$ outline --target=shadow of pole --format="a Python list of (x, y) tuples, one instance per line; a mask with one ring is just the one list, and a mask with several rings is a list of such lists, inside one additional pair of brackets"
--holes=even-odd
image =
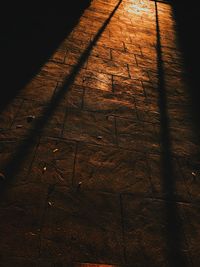
[(191, 115), (190, 121), (193, 126), (193, 130), (198, 139), (200, 139), (200, 107), (199, 103), (200, 95), (200, 84), (199, 73), (200, 51), (200, 40), (198, 37), (199, 27), (200, 21), (199, 10), (197, 1), (190, 2), (186, 0), (172, 0), (173, 14), (176, 24), (177, 37), (181, 51), (182, 56), (183, 60), (183, 64), (186, 71), (185, 80), (187, 86), (189, 90), (187, 92), (191, 102), (190, 109)]
[(24, 141), (20, 143), (16, 151), (12, 156), (9, 161), (4, 167), (2, 171), (6, 178), (0, 185), (0, 193), (2, 197), (3, 193), (12, 181), (13, 181), (14, 177), (19, 170), (20, 169), (20, 165), (26, 157), (30, 150), (33, 144), (37, 142), (38, 136), (37, 131), (41, 132), (44, 128), (49, 119), (54, 113), (55, 109), (59, 104), (62, 99), (63, 95), (68, 91), (70, 87), (73, 83), (79, 71), (84, 64), (90, 53), (92, 49), (95, 45), (104, 31), (113, 16), (121, 4), (122, 0), (120, 0), (104, 23), (96, 34), (91, 42), (79, 58), (78, 63), (74, 67), (69, 75), (58, 89), (55, 95), (48, 106), (44, 109), (41, 118), (35, 121), (34, 127), (31, 130), (28, 136)]
[(172, 157), (170, 135), (169, 124), (169, 120), (167, 110), (167, 101), (165, 85), (165, 81), (164, 64), (162, 56), (161, 40), (159, 24), (158, 8), (157, 1), (155, 0), (156, 31), (157, 43), (157, 61), (158, 83), (159, 100), (158, 102), (160, 114), (160, 126), (161, 148), (162, 179), (162, 192), (166, 199), (164, 202), (165, 208), (164, 213), (164, 217), (166, 221), (166, 243), (167, 245), (166, 258), (169, 263), (170, 267), (175, 267), (179, 266), (186, 267), (187, 265), (185, 258), (183, 254), (183, 235), (181, 222), (175, 197), (176, 187), (176, 178), (173, 167), (173, 162)]

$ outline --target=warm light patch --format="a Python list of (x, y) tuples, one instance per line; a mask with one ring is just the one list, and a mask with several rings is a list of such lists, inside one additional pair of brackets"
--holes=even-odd
[(129, 4), (128, 6), (127, 4), (126, 11), (128, 11), (130, 13), (136, 13), (134, 14), (144, 12), (149, 12), (149, 8), (142, 6), (134, 4)]
[(150, 3), (146, 1), (141, 1), (133, 0), (135, 1), (126, 2), (124, 7), (125, 9), (128, 13), (140, 15), (140, 14), (149, 13), (151, 8), (152, 3)]

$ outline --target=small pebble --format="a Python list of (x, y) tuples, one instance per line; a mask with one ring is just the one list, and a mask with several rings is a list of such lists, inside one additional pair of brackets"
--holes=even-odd
[(193, 181), (197, 181), (196, 180), (197, 176), (196, 178), (197, 174), (194, 172), (192, 172), (193, 180)]
[(16, 128), (23, 128), (23, 125), (16, 125)]
[(77, 186), (77, 190), (80, 190), (82, 183), (81, 181), (80, 181)]
[(36, 234), (32, 232), (28, 233), (33, 236), (37, 235)]
[(28, 115), (30, 116), (27, 116), (27, 121), (28, 123), (32, 122), (35, 118), (36, 117), (32, 115)]
[(48, 204), (50, 206), (52, 206), (52, 202), (49, 201)]

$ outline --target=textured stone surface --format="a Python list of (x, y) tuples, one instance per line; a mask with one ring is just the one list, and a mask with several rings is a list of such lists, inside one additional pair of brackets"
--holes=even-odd
[[(148, 161), (151, 178), (152, 187), (153, 189), (153, 193), (155, 197), (167, 198), (167, 193), (165, 189), (165, 185), (167, 181), (168, 177), (164, 175), (166, 171), (165, 169), (165, 165), (169, 163), (167, 162), (163, 163), (162, 156), (158, 155), (149, 154), (148, 157), (147, 161)], [(176, 158), (173, 158), (172, 161), (171, 171), (171, 175), (173, 180), (173, 185), (171, 195), (180, 201), (186, 201), (186, 202), (190, 201), (189, 188), (187, 184), (187, 182)]]
[(184, 206), (183, 209), (183, 213), (185, 217), (185, 221), (184, 228), (187, 240), (189, 247), (189, 251), (190, 251), (194, 266), (198, 266), (199, 264), (200, 255), (199, 254), (199, 231), (196, 229), (199, 229), (199, 206)]
[(149, 180), (147, 164), (144, 154), (133, 152), (125, 151), (121, 149), (107, 148), (97, 146), (87, 145), (89, 146), (82, 145), (84, 146), (79, 146), (78, 150), (77, 161), (75, 171), (75, 183), (78, 184), (81, 180), (83, 189), (90, 189), (106, 191), (111, 192), (133, 192), (136, 194), (149, 194), (151, 189), (150, 188), (150, 180)]
[[(134, 197), (134, 195), (123, 195), (123, 205), (125, 241), (126, 243), (126, 254), (127, 260), (130, 265), (135, 261), (135, 266), (144, 266), (148, 262), (148, 266), (171, 266), (171, 259), (167, 258), (169, 247), (168, 247), (171, 237), (172, 233), (169, 233), (169, 222), (168, 222), (170, 214), (166, 214), (166, 207), (164, 202), (160, 201), (147, 199), (139, 200)], [(185, 263), (189, 262), (189, 255), (184, 251), (186, 244), (182, 242), (177, 250), (181, 250)], [(178, 206), (178, 210), (182, 209)], [(181, 217), (182, 221), (184, 219)], [(175, 224), (175, 217), (174, 222)]]
[(52, 80), (48, 80), (44, 77), (43, 76), (39, 76), (35, 78), (20, 92), (20, 96), (27, 100), (33, 100), (38, 101), (43, 103), (47, 103), (50, 102), (51, 99), (56, 88), (57, 84), (56, 82)]
[(151, 151), (155, 151), (159, 152), (160, 148), (160, 143), (158, 130), (155, 125), (150, 123), (144, 122), (140, 122), (138, 121), (136, 122), (132, 120), (127, 120), (119, 118), (116, 119), (116, 120), (118, 139), (118, 143), (120, 147), (125, 147), (123, 148), (131, 149), (144, 152)]
[[(170, 1), (124, 0), (119, 4), (119, 0), (91, 0), (90, 3), (72, 24), (64, 22), (71, 12), (63, 7), (62, 14), (54, 12), (56, 5), (52, 8), (52, 23), (46, 23), (47, 5), (40, 24), (38, 14), (33, 14), (33, 31), (45, 30), (36, 40), (29, 35), (27, 30), (19, 36), (16, 31), (17, 47), (11, 41), (10, 58), (17, 58), (16, 62), (9, 60), (8, 87), (13, 93), (10, 98), (1, 101), (0, 128), (0, 267), (80, 267), (83, 262), (88, 266), (161, 267), (199, 267), (200, 225), (199, 211), (200, 195), (200, 178), (199, 137), (194, 124), (193, 105), (189, 94), (192, 90), (187, 83), (188, 74), (184, 68), (184, 59), (179, 48), (176, 23)], [(30, 63), (33, 74), (23, 64), (23, 56)], [(59, 41), (54, 47), (53, 35), (60, 34)], [(37, 67), (32, 65), (33, 56), (35, 64), (41, 56)], [(45, 41), (44, 51), (40, 51), (39, 47)], [(158, 25), (156, 25), (156, 4), (158, 13)], [(15, 83), (17, 78), (22, 79), (20, 84)], [(26, 47), (27, 38), (32, 45)], [(51, 33), (48, 38), (46, 30)], [(19, 56), (13, 57), (14, 52)], [(44, 23), (48, 27), (43, 29)]]
[[(33, 160), (35, 153), (37, 145), (37, 139), (33, 144), (28, 146), (30, 146), (28, 151), (26, 151), (26, 142), (22, 139), (20, 143), (16, 139), (10, 140), (6, 140), (7, 138), (5, 140), (0, 142), (0, 166), (1, 172), (4, 176), (5, 177), (5, 181), (14, 186), (26, 183), (28, 172), (29, 174), (29, 169)], [(2, 178), (1, 181), (2, 183)]]
[(8, 258), (13, 256), (20, 257), (39, 257), (39, 246), (41, 222), (43, 213), (46, 193), (46, 189), (40, 185), (34, 185), (30, 184), (12, 188), (8, 190), (4, 196), (3, 202), (1, 199), (0, 211), (1, 217), (0, 227), (1, 229), (1, 257), (7, 255)]
[(75, 144), (72, 142), (68, 142), (55, 139), (51, 139), (44, 138), (40, 142), (36, 152), (34, 160), (32, 164), (28, 178), (28, 181), (32, 182), (37, 183), (52, 185), (61, 184), (70, 187), (72, 183), (73, 170), (74, 166), (75, 150)]
[(117, 235), (120, 229), (120, 219), (119, 200), (116, 196), (100, 193), (93, 192), (95, 193), (70, 192), (64, 187), (57, 187), (55, 191), (49, 196), (49, 204), (46, 213), (42, 234), (41, 252), (43, 256), (48, 257), (52, 256), (57, 257), (61, 256), (69, 260), (76, 261), (79, 257), (79, 261), (88, 262), (94, 261), (97, 262), (120, 262), (122, 257), (121, 242), (121, 235)]
[(0, 114), (0, 129), (1, 131), (7, 129), (9, 129), (12, 125), (16, 116), (16, 115), (20, 108), (23, 102), (23, 100), (21, 99), (15, 99), (17, 100), (13, 100), (9, 106)]
[(127, 65), (122, 63), (119, 63), (114, 61), (103, 59), (98, 58), (100, 57), (93, 57), (91, 56), (88, 61), (88, 69), (91, 70), (95, 69), (96, 70), (99, 72), (105, 73), (105, 72), (109, 74), (117, 75), (125, 77), (127, 77), (129, 76), (128, 73)]
[(63, 132), (63, 137), (66, 138), (74, 140), (81, 141), (96, 143), (101, 144), (109, 144), (116, 143), (115, 129), (114, 120), (112, 117), (108, 117), (104, 115), (98, 113), (94, 113), (85, 111), (83, 111), (72, 110), (67, 112), (66, 117), (65, 124)]
[(103, 113), (107, 115), (113, 115), (125, 117), (129, 117), (133, 118), (136, 117), (136, 114), (134, 97), (129, 95), (125, 93), (115, 92), (114, 93), (110, 92), (103, 92), (99, 90), (93, 91), (95, 90), (87, 89), (85, 90), (84, 101), (84, 108), (89, 111), (91, 111)]

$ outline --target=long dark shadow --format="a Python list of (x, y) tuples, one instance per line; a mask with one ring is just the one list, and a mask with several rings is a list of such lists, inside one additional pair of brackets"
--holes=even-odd
[(0, 91), (0, 113), (18, 93), (38, 72), (43, 65), (57, 48), (63, 40), (72, 30), (77, 23), (85, 7), (89, 6), (90, 0), (78, 0), (57, 2), (51, 1), (45, 4), (41, 1), (39, 4), (35, 1), (31, 0), (26, 2), (15, 1), (11, 1), (1, 1), (0, 16), (0, 41), (1, 57), (0, 64), (1, 68)]
[(195, 133), (198, 134), (198, 139), (200, 136), (200, 101), (200, 86), (199, 71), (200, 53), (200, 49), (199, 27), (200, 23), (199, 6), (199, 1), (177, 0), (172, 0), (173, 14), (176, 23), (176, 27), (177, 35), (183, 59), (184, 66), (186, 70), (186, 79), (189, 88), (188, 93), (190, 97), (191, 103), (191, 108), (192, 116), (191, 121), (193, 124)]
[(32, 144), (36, 143), (38, 136), (38, 132), (43, 130), (48, 120), (54, 113), (55, 109), (59, 104), (62, 99), (64, 94), (68, 91), (70, 87), (73, 83), (79, 71), (84, 64), (90, 53), (94, 45), (95, 45), (116, 11), (121, 4), (122, 0), (120, 0), (109, 16), (104, 23), (95, 36), (91, 42), (85, 50), (80, 57), (76, 66), (75, 65), (70, 74), (63, 83), (60, 88), (58, 88), (57, 92), (49, 105), (44, 109), (43, 114), (40, 119), (36, 120), (33, 128), (30, 132), (27, 138), (22, 142), (21, 142), (13, 155), (2, 171), (6, 178), (1, 184), (1, 196), (5, 190), (13, 180), (14, 175), (18, 172), (21, 164), (30, 150)]
[(185, 267), (187, 266), (183, 253), (182, 254), (183, 248), (183, 235), (181, 221), (178, 210), (175, 197), (176, 187), (176, 177), (174, 172), (172, 156), (170, 137), (169, 119), (167, 109), (167, 101), (165, 83), (165, 79), (164, 64), (162, 56), (161, 40), (159, 24), (159, 17), (158, 10), (157, 1), (155, 1), (156, 28), (157, 36), (157, 60), (158, 82), (159, 101), (158, 102), (160, 114), (160, 126), (161, 148), (162, 179), (162, 190), (164, 195), (166, 199), (164, 202), (165, 208), (164, 213), (164, 217), (166, 221), (166, 237), (165, 235), (167, 245), (166, 258), (170, 265), (170, 267), (176, 267), (180, 266)]

